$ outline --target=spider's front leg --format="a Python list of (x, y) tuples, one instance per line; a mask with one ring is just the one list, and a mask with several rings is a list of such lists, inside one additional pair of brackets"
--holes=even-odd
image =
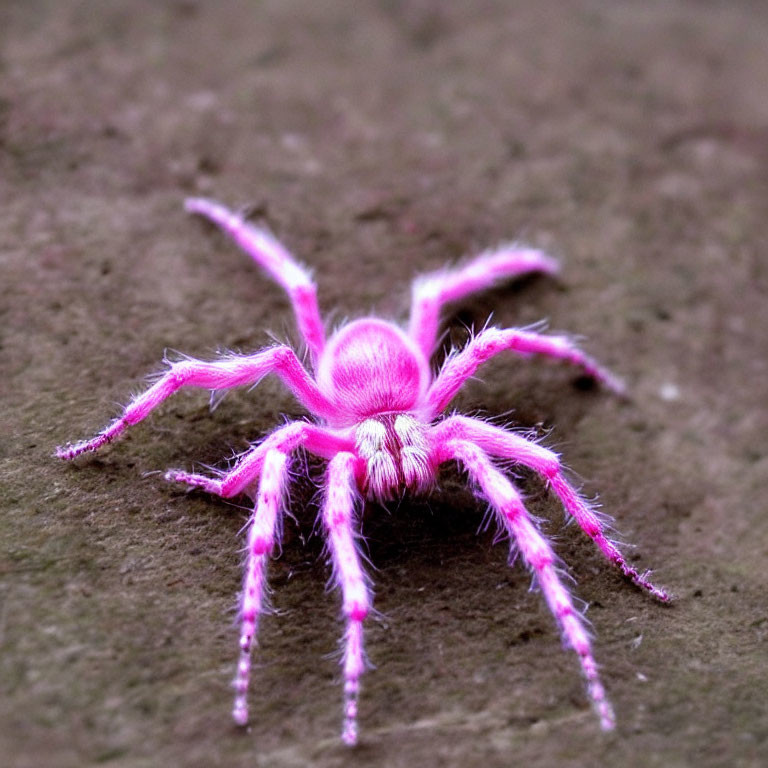
[(323, 523), (326, 530), (336, 580), (342, 591), (342, 606), (347, 625), (345, 629), (343, 663), (345, 704), (342, 737), (345, 743), (351, 746), (357, 742), (357, 720), (359, 680), (365, 668), (363, 645), (363, 623), (371, 607), (371, 598), (355, 543), (354, 508), (358, 495), (355, 485), (356, 466), (358, 459), (351, 452), (343, 452), (333, 458), (328, 466), (326, 496), (322, 512)]
[(169, 470), (165, 475), (165, 479), (172, 482), (179, 482), (224, 498), (231, 498), (244, 492), (259, 479), (266, 456), (273, 450), (289, 453), (301, 447), (314, 454), (323, 458), (330, 459), (341, 451), (349, 451), (354, 449), (354, 441), (322, 427), (308, 422), (292, 422), (270, 434), (265, 440), (246, 451), (237, 461), (232, 469), (224, 473), (218, 478), (176, 470)]
[(245, 725), (248, 720), (247, 694), (249, 685), (251, 662), (251, 650), (257, 631), (259, 617), (262, 613), (265, 588), (267, 563), (275, 543), (275, 534), (278, 529), (280, 507), (288, 475), (288, 455), (284, 451), (273, 449), (267, 452), (264, 458), (259, 489), (253, 514), (248, 525), (246, 562), (241, 601), (240, 657), (234, 682), (235, 696), (232, 716), (238, 725)]
[(442, 443), (457, 439), (471, 442), (492, 455), (517, 462), (533, 470), (544, 477), (563, 505), (568, 515), (572, 516), (581, 528), (597, 545), (607, 559), (616, 565), (627, 578), (662, 602), (670, 602), (669, 593), (649, 582), (648, 573), (641, 574), (627, 562), (613, 541), (607, 538), (604, 527), (599, 518), (565, 478), (559, 457), (553, 452), (531, 441), (482, 421), (462, 416), (453, 416), (439, 423), (430, 431), (429, 438), (436, 451)]
[(239, 495), (260, 480), (256, 509), (249, 527), (248, 550), (242, 604), (241, 654), (235, 683), (236, 695), (233, 716), (237, 723), (247, 723), (247, 692), (250, 673), (250, 650), (262, 604), (267, 559), (273, 544), (279, 502), (286, 477), (286, 456), (300, 447), (330, 460), (327, 473), (327, 486), (322, 515), (336, 579), (342, 591), (343, 609), (347, 624), (344, 637), (343, 669), (345, 694), (343, 740), (351, 746), (357, 742), (357, 701), (360, 677), (365, 669), (363, 646), (363, 623), (370, 609), (371, 598), (355, 544), (354, 507), (358, 496), (356, 485), (358, 459), (354, 454), (354, 441), (310, 423), (296, 421), (278, 430), (245, 454), (232, 470), (218, 479), (173, 470), (165, 475), (167, 479), (185, 483), (224, 497)]
[(141, 421), (170, 396), (183, 387), (196, 387), (214, 390), (230, 388), (243, 385), (253, 386), (269, 373), (277, 373), (300, 402), (312, 412), (321, 416), (332, 415), (332, 406), (320, 391), (289, 347), (283, 345), (271, 347), (249, 356), (234, 356), (220, 361), (208, 362), (191, 359), (172, 363), (169, 370), (153, 385), (146, 391), (132, 400), (120, 416), (92, 439), (60, 447), (55, 451), (58, 457), (69, 460), (83, 453), (95, 451), (115, 439), (128, 427)]
[(536, 354), (563, 361), (581, 367), (586, 374), (618, 394), (624, 393), (624, 385), (620, 380), (579, 349), (566, 337), (545, 335), (526, 330), (489, 328), (476, 335), (465, 348), (448, 359), (427, 393), (427, 402), (431, 415), (437, 415), (444, 410), (468, 378), (472, 376), (482, 364), (501, 352), (510, 351), (526, 356)]
[(516, 489), (494, 465), (480, 448), (470, 442), (461, 440), (449, 440), (435, 455), (440, 463), (454, 458), (462, 463), (491, 506), (532, 571), (559, 626), (565, 642), (576, 652), (587, 684), (587, 691), (604, 730), (612, 730), (615, 726), (614, 714), (599, 677), (596, 663), (591, 651), (589, 636), (568, 592), (561, 583), (556, 570), (557, 559), (551, 547), (532, 521)]

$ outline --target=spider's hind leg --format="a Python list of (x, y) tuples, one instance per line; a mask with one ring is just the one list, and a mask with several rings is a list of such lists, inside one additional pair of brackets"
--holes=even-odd
[(523, 356), (538, 355), (579, 367), (588, 376), (619, 395), (624, 393), (623, 382), (581, 350), (566, 337), (545, 335), (533, 331), (511, 328), (488, 328), (475, 335), (464, 348), (446, 361), (427, 393), (427, 402), (430, 413), (437, 414), (444, 410), (469, 377), (473, 375), (481, 365), (502, 352), (510, 351)]
[(189, 213), (199, 215), (214, 223), (227, 234), (286, 291), (292, 304), (298, 327), (309, 349), (314, 363), (319, 359), (325, 344), (325, 332), (318, 306), (317, 289), (307, 269), (296, 261), (283, 245), (267, 230), (250, 224), (240, 215), (212, 200), (201, 198), (187, 198), (185, 202), (185, 210)]
[(411, 314), (409, 322), (409, 333), (427, 358), (431, 357), (437, 342), (440, 314), (446, 304), (462, 299), (471, 294), (488, 289), (504, 281), (535, 272), (555, 275), (559, 268), (557, 261), (541, 251), (509, 243), (484, 252), (456, 269), (438, 271), (418, 277), (413, 283)]

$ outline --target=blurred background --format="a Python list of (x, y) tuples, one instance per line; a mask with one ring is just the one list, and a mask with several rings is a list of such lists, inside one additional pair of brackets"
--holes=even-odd
[[(756, 0), (534, 3), (493, 1), (265, 2), (6, 0), (0, 4), (0, 675), (0, 761), (7, 766), (463, 766), (760, 766), (768, 759), (766, 640), (768, 636), (768, 417), (766, 410), (768, 359), (768, 6)], [(562, 276), (509, 285), (456, 307), (447, 339), (460, 345), (473, 325), (526, 325), (544, 318), (626, 379), (631, 397), (626, 403), (574, 380), (572, 371), (540, 362), (498, 358), (454, 402), (458, 409), (532, 430), (560, 452), (589, 497), (597, 495), (627, 542), (629, 558), (677, 596), (672, 608), (656, 604), (622, 580), (563, 514), (537, 478), (517, 472), (521, 488), (575, 581), (573, 592), (587, 604), (604, 683), (618, 713), (617, 733), (603, 735), (587, 703), (574, 655), (563, 651), (553, 620), (522, 566), (507, 567), (507, 547), (481, 526), (485, 510), (448, 466), (434, 495), (363, 511), (378, 615), (366, 625), (371, 669), (362, 683), (360, 746), (352, 753), (340, 744), (339, 596), (326, 591), (328, 571), (314, 524), (323, 466), (297, 460), (282, 551), (270, 569), (275, 614), (263, 620), (248, 731), (232, 726), (230, 682), (236, 659), (235, 611), (247, 501), (229, 503), (165, 484), (165, 468), (218, 466), (301, 409), (275, 380), (230, 396), (211, 414), (205, 393), (180, 394), (114, 446), (69, 466), (52, 459), (54, 446), (98, 432), (160, 364), (166, 349), (209, 359), (223, 349), (247, 352), (295, 336), (285, 296), (218, 233), (183, 214), (182, 201), (189, 194), (212, 196), (269, 226), (315, 273), (329, 326), (369, 312), (404, 320), (412, 277), (511, 238), (541, 246), (563, 260)]]

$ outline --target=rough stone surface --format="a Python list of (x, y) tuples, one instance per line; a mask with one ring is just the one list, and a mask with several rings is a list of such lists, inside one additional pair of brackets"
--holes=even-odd
[[(0, 7), (0, 473), (0, 755), (13, 768), (188, 766), (759, 766), (768, 756), (768, 511), (768, 335), (768, 7), (760, 2), (440, 2), (436, 0), (200, 2), (6, 0)], [(281, 555), (270, 568), (276, 614), (265, 619), (252, 695), (252, 727), (238, 731), (229, 719), (244, 508), (166, 485), (158, 470), (220, 463), (300, 409), (274, 380), (230, 396), (211, 414), (204, 393), (181, 394), (117, 445), (71, 466), (52, 459), (54, 445), (93, 434), (158, 367), (165, 349), (208, 358), (221, 348), (248, 351), (293, 334), (286, 299), (217, 233), (182, 214), (181, 199), (192, 192), (249, 207), (317, 272), (322, 305), (336, 322), (371, 311), (403, 318), (411, 276), (506, 238), (519, 237), (563, 256), (564, 275), (506, 287), (458, 308), (449, 335), (457, 343), (492, 310), (496, 324), (521, 326), (548, 317), (551, 327), (583, 335), (585, 348), (629, 381), (629, 403), (575, 385), (570, 371), (543, 363), (497, 360), (459, 398), (457, 406), (545, 433), (635, 547), (630, 558), (677, 595), (673, 608), (656, 605), (617, 576), (529, 474), (519, 480), (588, 604), (602, 673), (620, 722), (616, 734), (603, 736), (585, 699), (579, 674), (527, 574), (481, 526), (484, 511), (450, 467), (434, 496), (364, 513), (380, 618), (367, 624), (368, 651), (377, 668), (365, 677), (361, 706), (362, 744), (352, 753), (339, 744), (338, 595), (324, 592), (328, 573), (314, 526), (320, 465), (298, 470)]]

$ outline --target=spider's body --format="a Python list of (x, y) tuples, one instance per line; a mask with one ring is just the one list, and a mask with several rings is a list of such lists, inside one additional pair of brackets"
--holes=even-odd
[(416, 345), (397, 327), (380, 319), (364, 318), (344, 326), (331, 337), (319, 361), (317, 373), (317, 381), (321, 391), (334, 404), (335, 414), (328, 422), (334, 426), (353, 426), (366, 419), (389, 413), (404, 413), (416, 411), (423, 406), (423, 399), (431, 377), (428, 362)]
[(534, 574), (567, 644), (577, 653), (589, 695), (605, 730), (614, 727), (614, 716), (601, 684), (583, 623), (558, 575), (556, 556), (527, 511), (517, 490), (490, 458), (497, 457), (527, 466), (542, 476), (572, 518), (626, 577), (664, 602), (670, 598), (629, 565), (605, 532), (601, 520), (566, 480), (558, 456), (542, 446), (480, 420), (459, 416), (441, 417), (457, 391), (482, 363), (504, 350), (524, 355), (538, 354), (572, 363), (609, 388), (620, 389), (620, 383), (565, 338), (525, 330), (488, 328), (474, 336), (463, 350), (451, 354), (434, 377), (428, 363), (437, 343), (441, 308), (447, 303), (527, 272), (555, 273), (558, 264), (540, 252), (507, 245), (481, 255), (457, 270), (433, 273), (416, 281), (408, 330), (371, 316), (344, 325), (326, 340), (313, 283), (307, 271), (267, 232), (252, 226), (219, 204), (205, 199), (189, 199), (186, 210), (210, 219), (227, 233), (287, 290), (315, 375), (310, 375), (290, 348), (279, 344), (248, 356), (231, 356), (212, 362), (187, 360), (170, 364), (170, 369), (94, 439), (57, 449), (66, 460), (101, 447), (138, 422), (181, 387), (192, 386), (215, 390), (256, 383), (268, 373), (277, 373), (315, 419), (287, 424), (241, 455), (230, 470), (213, 477), (179, 471), (168, 471), (166, 477), (226, 498), (246, 493), (256, 498), (250, 523), (241, 611), (240, 657), (235, 682), (234, 719), (246, 724), (250, 654), (263, 604), (267, 560), (275, 544), (291, 453), (301, 448), (328, 460), (326, 490), (321, 515), (337, 582), (341, 589), (346, 626), (343, 661), (345, 700), (343, 739), (350, 745), (357, 740), (357, 696), (364, 667), (363, 626), (373, 600), (355, 543), (359, 528), (354, 512), (360, 495), (385, 501), (407, 490), (420, 494), (433, 486), (439, 465), (454, 459), (465, 469)]

